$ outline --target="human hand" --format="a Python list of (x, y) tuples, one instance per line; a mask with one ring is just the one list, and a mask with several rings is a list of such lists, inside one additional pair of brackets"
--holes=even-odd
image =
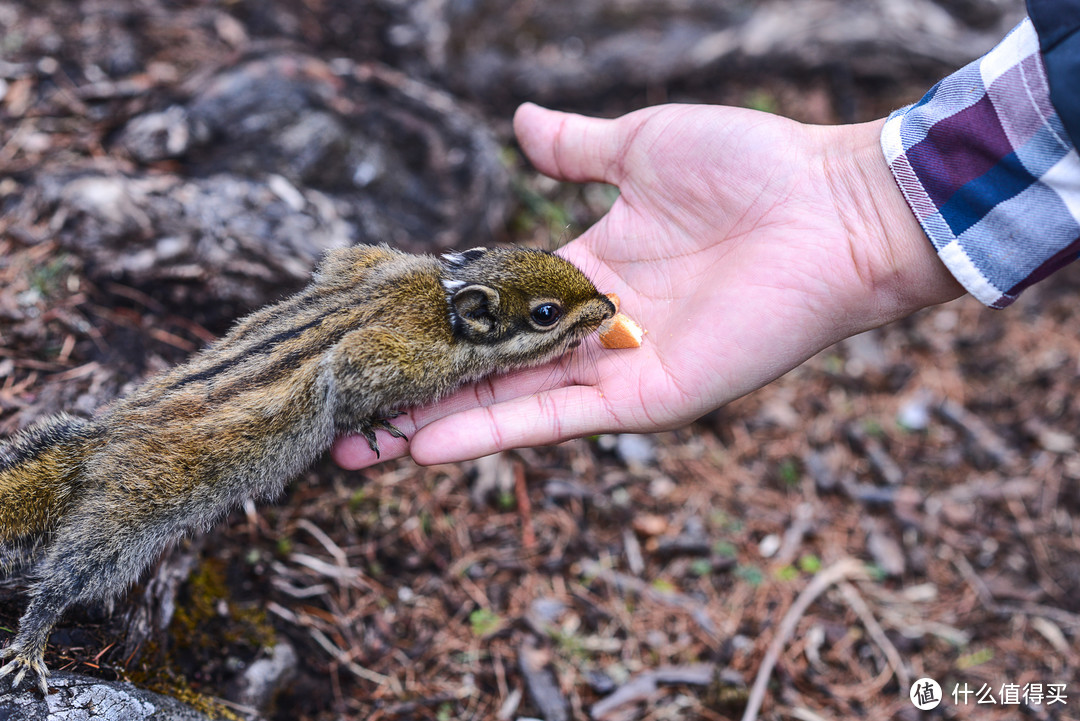
[[(676, 427), (771, 381), (838, 340), (963, 293), (937, 257), (896, 186), (878, 145), (881, 122), (836, 127), (808, 126), (770, 114), (730, 107), (675, 105), (647, 108), (613, 120), (594, 119), (523, 105), (515, 115), (515, 131), (526, 154), (541, 172), (560, 180), (605, 182), (618, 186), (620, 194), (607, 215), (560, 252), (588, 273), (603, 292), (617, 292), (624, 310), (649, 330), (640, 349), (613, 351), (590, 347), (586, 361), (511, 373), (474, 384), (433, 406), (413, 410), (399, 427), (411, 437), (408, 451), (417, 462), (428, 464), (471, 458), (508, 448), (551, 443), (591, 433), (616, 431), (647, 432)], [(359, 468), (375, 461), (363, 440), (351, 436), (336, 443), (333, 456), (342, 467)], [(384, 458), (405, 453), (405, 441), (387, 441)]]

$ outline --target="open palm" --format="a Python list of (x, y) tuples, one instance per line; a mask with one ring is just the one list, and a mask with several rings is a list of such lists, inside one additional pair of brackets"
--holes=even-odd
[[(814, 127), (756, 111), (712, 106), (660, 106), (608, 121), (558, 113), (527, 105), (518, 110), (514, 125), (522, 146), (539, 171), (567, 181), (602, 181), (618, 186), (620, 195), (604, 218), (560, 252), (588, 273), (602, 291), (618, 293), (624, 310), (649, 330), (641, 349), (610, 351), (591, 347), (560, 369), (543, 368), (503, 375), (470, 387), (429, 408), (415, 409), (401, 426), (413, 439), (408, 451), (421, 464), (459, 460), (505, 448), (536, 445), (601, 431), (652, 431), (678, 426), (772, 380), (835, 341), (960, 293), (937, 259), (894, 184), (877, 145), (879, 122), (860, 126)], [(346, 438), (335, 447), (335, 458), (345, 467), (360, 467), (372, 461), (365, 444)], [(406, 449), (387, 443), (391, 455)]]

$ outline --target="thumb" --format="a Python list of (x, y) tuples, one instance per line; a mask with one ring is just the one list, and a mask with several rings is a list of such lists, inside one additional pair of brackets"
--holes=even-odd
[(520, 145), (534, 166), (544, 174), (556, 179), (577, 182), (595, 181), (617, 184), (621, 178), (619, 157), (623, 150), (623, 142), (616, 121), (594, 118), (546, 109), (531, 103), (525, 103), (517, 109), (513, 120), (514, 130)]

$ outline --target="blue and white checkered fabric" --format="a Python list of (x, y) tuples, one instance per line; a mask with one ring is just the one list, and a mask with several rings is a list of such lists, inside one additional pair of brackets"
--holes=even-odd
[(902, 191), (944, 263), (968, 292), (985, 304), (999, 308), (1009, 305), (1023, 289), (1080, 256), (1080, 158), (1052, 104), (1036, 31), (1029, 20), (1024, 20), (991, 52), (938, 83), (918, 102), (894, 112), (883, 127), (881, 141), (884, 154)]

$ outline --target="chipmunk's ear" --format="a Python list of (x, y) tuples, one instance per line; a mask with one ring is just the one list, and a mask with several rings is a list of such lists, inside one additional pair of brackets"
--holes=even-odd
[(494, 288), (477, 284), (463, 286), (450, 297), (450, 303), (456, 326), (470, 334), (486, 334), (494, 330), (496, 323), (496, 314), (499, 304), (499, 293)]

